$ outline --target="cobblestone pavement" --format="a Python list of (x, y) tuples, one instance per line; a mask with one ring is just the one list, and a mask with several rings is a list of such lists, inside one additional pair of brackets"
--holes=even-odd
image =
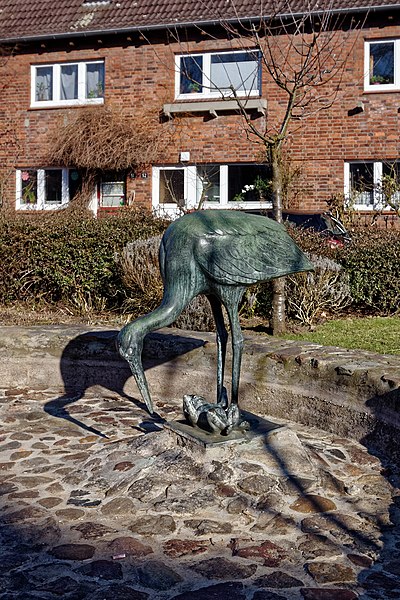
[[(399, 521), (400, 496), (393, 485), (395, 472), (357, 443), (292, 423), (244, 444), (232, 443), (203, 452), (179, 445), (176, 436), (149, 418), (134, 402), (94, 388), (83, 398), (64, 407), (56, 390), (14, 389), (0, 392), (0, 600), (62, 599), (73, 600), (211, 599), (266, 600), (335, 600), (400, 598)], [(178, 407), (157, 403), (158, 412), (168, 419), (180, 418)]]

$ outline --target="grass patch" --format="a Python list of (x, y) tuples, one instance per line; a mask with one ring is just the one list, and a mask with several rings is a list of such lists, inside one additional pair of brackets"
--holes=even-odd
[(308, 341), (328, 346), (338, 346), (343, 348), (356, 349), (363, 349), (375, 352), (381, 354), (391, 354), (400, 355), (400, 317), (368, 317), (366, 318), (352, 318), (330, 321), (318, 327), (313, 331), (285, 335), (285, 339), (291, 339)]

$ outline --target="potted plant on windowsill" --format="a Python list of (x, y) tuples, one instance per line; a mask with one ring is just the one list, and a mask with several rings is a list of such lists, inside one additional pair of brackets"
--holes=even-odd
[(191, 82), (188, 87), (189, 93), (191, 93), (195, 94), (200, 92), (201, 90), (201, 84), (197, 82)]
[(379, 75), (372, 75), (370, 79), (370, 85), (379, 85), (392, 83), (389, 80), (389, 78)]

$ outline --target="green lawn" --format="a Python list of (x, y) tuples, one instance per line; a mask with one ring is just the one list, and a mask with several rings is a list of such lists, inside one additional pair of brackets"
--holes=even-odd
[(332, 321), (327, 322), (321, 326), (317, 327), (315, 331), (298, 334), (287, 334), (283, 337), (287, 339), (305, 340), (325, 345), (331, 345), (345, 348), (360, 349), (364, 349), (383, 354), (396, 354), (400, 355), (400, 317), (371, 317), (369, 318), (350, 318)]

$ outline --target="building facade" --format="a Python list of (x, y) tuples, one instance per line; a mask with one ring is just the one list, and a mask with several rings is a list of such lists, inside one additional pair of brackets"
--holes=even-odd
[[(0, 1), (0, 192), (2, 203), (19, 211), (55, 210), (67, 205), (82, 192), (82, 185), (89, 182), (88, 203), (96, 214), (126, 205), (134, 205), (172, 216), (198, 207), (263, 209), (271, 206), (270, 172), (265, 147), (253, 132), (277, 132), (287, 109), (287, 93), (277, 85), (251, 32), (272, 13), (260, 17), (254, 4), (238, 3), (222, 9), (218, 2), (211, 2), (207, 8), (187, 1), (184, 5), (162, 2), (155, 8), (144, 0), (133, 3), (126, 0), (91, 2), (76, 0), (55, 5), (46, 0)], [(400, 3), (334, 2), (324, 11), (318, 8), (309, 12), (310, 28), (301, 41), (311, 40), (315, 29), (329, 11), (331, 19), (322, 40), (330, 38), (332, 61), (315, 75), (327, 80), (321, 87), (311, 82), (307, 89), (307, 99), (291, 121), (285, 136), (284, 153), (287, 201), (292, 209), (322, 211), (334, 196), (357, 210), (367, 212), (380, 207), (390, 212), (398, 201), (400, 90)], [(131, 161), (123, 160), (128, 153), (117, 137), (104, 140), (103, 150), (111, 156), (121, 155), (121, 161), (79, 163), (72, 151), (63, 154), (63, 162), (53, 159), (64, 130), (91, 117), (91, 136), (101, 136), (102, 110), (132, 132), (132, 140), (141, 140)], [(288, 26), (289, 12), (281, 9), (274, 41), (276, 47), (295, 32)], [(282, 54), (275, 67), (283, 69), (294, 56)], [(302, 3), (296, 2), (289, 14), (303, 15)], [(87, 137), (88, 151), (96, 154), (94, 137)], [(76, 127), (77, 141), (82, 142), (83, 131)]]

